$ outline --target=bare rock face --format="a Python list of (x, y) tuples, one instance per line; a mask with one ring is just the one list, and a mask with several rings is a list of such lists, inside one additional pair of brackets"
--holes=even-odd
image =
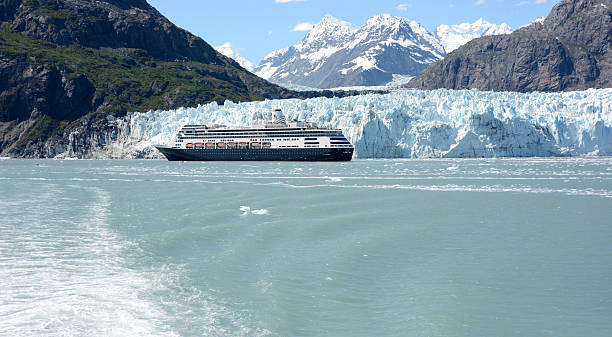
[(220, 63), (228, 61), (219, 57), (212, 47), (203, 40), (177, 27), (144, 0), (109, 0), (101, 1), (79, 0), (26, 0), (16, 11), (12, 24), (16, 31), (23, 32), (33, 38), (40, 39), (64, 46), (76, 45), (94, 48), (106, 47), (111, 48), (135, 48), (145, 50), (154, 57), (166, 60), (190, 60), (208, 63)]
[(94, 99), (95, 87), (84, 75), (78, 75), (70, 79), (55, 67), (42, 66), (34, 68), (13, 60), (0, 58), (0, 78), (7, 79), (0, 84), (0, 122), (16, 121), (23, 121), (36, 116), (36, 113), (32, 117), (32, 112), (42, 113), (59, 120), (74, 120), (84, 115), (90, 111), (94, 110)]
[(426, 89), (446, 88), (453, 89), (473, 89), (517, 92), (580, 90), (590, 88), (606, 88), (612, 86), (612, 54), (610, 50), (612, 43), (612, 0), (565, 0), (556, 5), (543, 23), (534, 23), (510, 34), (485, 37), (473, 40), (449, 54), (442, 60), (430, 66), (419, 76), (410, 81), (408, 87)]

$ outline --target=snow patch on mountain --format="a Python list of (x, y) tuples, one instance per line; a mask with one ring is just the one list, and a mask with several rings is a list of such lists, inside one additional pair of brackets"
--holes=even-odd
[(245, 69), (252, 72), (254, 68), (254, 64), (247, 59), (240, 55), (238, 51), (231, 42), (227, 42), (219, 46), (215, 47), (215, 50), (224, 55), (233, 59), (241, 65)]
[(449, 53), (470, 41), (476, 38), (492, 35), (508, 34), (512, 32), (513, 30), (510, 26), (504, 23), (498, 25), (490, 23), (481, 18), (473, 23), (463, 23), (456, 25), (439, 25), (434, 33), (436, 37), (444, 46), (446, 53)]
[(531, 25), (536, 23), (543, 24), (544, 24), (546, 17), (547, 16), (542, 16), (527, 24), (520, 27), (521, 28), (523, 28)]
[(312, 121), (322, 126), (341, 129), (355, 146), (357, 158), (490, 157), (612, 155), (612, 89), (594, 89), (578, 92), (546, 93), (486, 92), (475, 90), (452, 90), (442, 89), (429, 91), (401, 89), (384, 95), (372, 94), (342, 98), (316, 98), (304, 100), (295, 99), (242, 103), (225, 102), (223, 106), (212, 103), (193, 108), (130, 114), (116, 122), (120, 130), (118, 139), (95, 157), (105, 158), (161, 157), (152, 144), (172, 144), (177, 130), (185, 124), (221, 124), (229, 126), (248, 126), (265, 119), (270, 119), (273, 109), (281, 108), (288, 118)]

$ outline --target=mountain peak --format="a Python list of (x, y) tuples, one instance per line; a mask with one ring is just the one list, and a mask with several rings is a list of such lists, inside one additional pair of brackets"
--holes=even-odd
[(468, 22), (450, 26), (448, 25), (439, 25), (434, 33), (443, 45), (447, 53), (449, 53), (468, 42), (479, 37), (493, 35), (508, 34), (512, 32), (513, 30), (510, 26), (504, 23), (497, 25), (480, 18), (473, 23)]
[(399, 26), (403, 24), (410, 25), (417, 22), (415, 22), (404, 17), (400, 17), (389, 14), (379, 14), (368, 19), (364, 26), (365, 27), (371, 26), (378, 27), (384, 27)]
[(348, 32), (358, 29), (358, 27), (349, 22), (341, 20), (336, 18), (330, 14), (326, 14), (313, 28), (311, 32), (316, 31), (314, 32), (325, 30), (340, 30)]
[(376, 22), (383, 23), (390, 22), (392, 23), (399, 22), (406, 19), (404, 18), (385, 13), (381, 14), (379, 14), (372, 17), (367, 21), (370, 22)]
[(328, 13), (329, 14), (325, 14), (319, 22), (320, 23), (327, 23), (341, 25), (347, 24), (353, 25), (349, 23), (341, 20)]
[(334, 17), (330, 14), (326, 14), (308, 33), (302, 42), (301, 47), (321, 45), (323, 43), (333, 41), (337, 41), (345, 37), (357, 29), (356, 26), (349, 22), (343, 21)]

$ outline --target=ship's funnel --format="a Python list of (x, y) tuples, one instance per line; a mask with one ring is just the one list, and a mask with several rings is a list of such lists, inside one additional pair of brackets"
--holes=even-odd
[(286, 119), (281, 109), (275, 109), (273, 115), (273, 120), (275, 124), (286, 124)]

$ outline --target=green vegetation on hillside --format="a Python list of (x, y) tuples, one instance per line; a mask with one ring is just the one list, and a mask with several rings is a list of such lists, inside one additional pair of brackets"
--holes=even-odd
[(7, 23), (0, 28), (0, 55), (26, 62), (33, 67), (44, 66), (57, 68), (68, 78), (75, 78), (82, 75), (86, 76), (96, 89), (96, 96), (104, 99), (99, 112), (122, 113), (133, 111), (147, 111), (153, 109), (166, 109), (184, 105), (193, 105), (228, 99), (235, 101), (262, 100), (263, 96), (251, 94), (244, 82), (248, 83), (255, 92), (269, 84), (255, 76), (241, 80), (239, 71), (222, 65), (206, 64), (195, 62), (170, 62), (157, 60), (147, 55), (145, 51), (135, 49), (127, 50), (97, 49), (78, 47), (61, 47), (45, 41), (33, 39), (14, 31)]

